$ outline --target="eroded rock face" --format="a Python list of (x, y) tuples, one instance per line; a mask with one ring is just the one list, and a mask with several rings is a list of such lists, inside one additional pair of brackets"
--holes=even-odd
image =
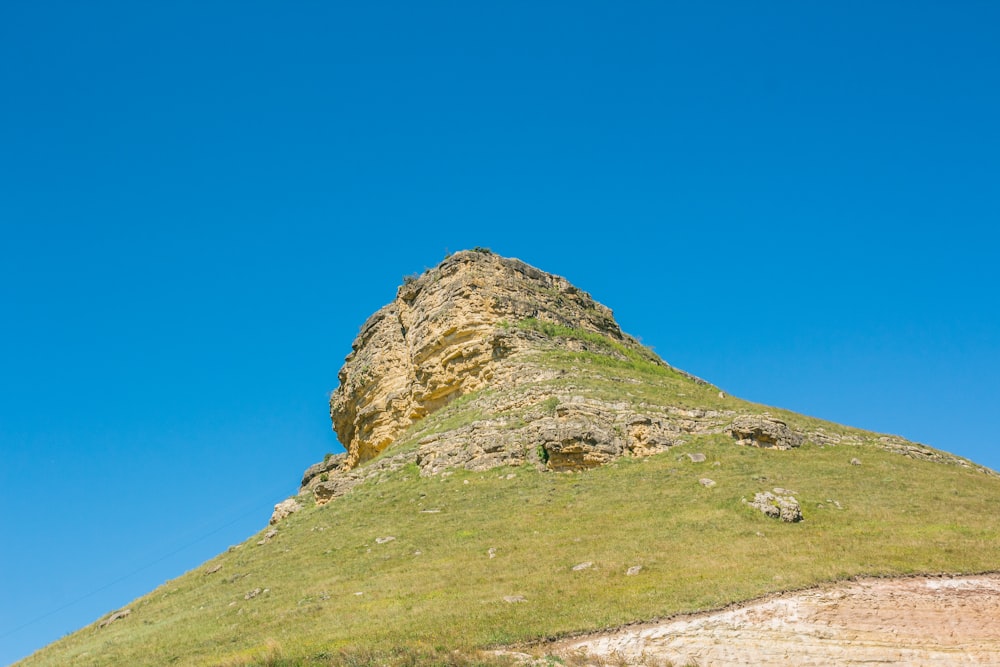
[[(339, 374), (340, 385), (330, 397), (330, 418), (347, 453), (326, 458), (305, 471), (299, 490), (323, 504), (362, 483), (414, 463), (422, 475), (435, 475), (454, 468), (480, 471), (502, 466), (533, 465), (543, 470), (572, 472), (595, 467), (625, 456), (647, 456), (660, 453), (697, 435), (728, 433), (739, 445), (788, 450), (808, 441), (820, 447), (873, 445), (912, 457), (965, 465), (969, 463), (897, 438), (820, 425), (790, 427), (783, 421), (711, 387), (711, 401), (703, 380), (672, 368), (619, 329), (610, 310), (565, 280), (511, 259), (484, 252), (468, 251), (455, 254), (418, 278), (407, 279), (392, 302), (378, 311), (363, 325)], [(630, 383), (643, 384), (633, 376), (600, 371), (605, 363), (663, 365), (665, 383), (680, 376), (693, 384), (674, 389), (676, 401), (643, 398), (633, 393)], [(385, 452), (413, 425), (465, 395), (453, 413), (426, 430), (416, 425), (402, 450)], [(709, 406), (724, 401), (735, 409), (700, 408), (691, 398), (699, 391)], [(564, 364), (540, 362), (552, 351), (592, 354), (556, 355)], [(602, 375), (603, 388), (595, 391), (591, 376)], [(692, 462), (705, 462), (705, 454), (689, 453)]]
[[(368, 480), (376, 480), (384, 473), (396, 471), (409, 464), (415, 464), (421, 475), (434, 475), (458, 468), (480, 472), (501, 466), (533, 465), (540, 469), (561, 472), (574, 472), (597, 466), (623, 456), (641, 457), (663, 452), (680, 443), (690, 434), (722, 432), (733, 416), (731, 412), (648, 406), (648, 412), (637, 413), (626, 404), (570, 395), (543, 393), (542, 388), (521, 391), (481, 394), (464, 406), (482, 413), (483, 417), (470, 423), (425, 436), (416, 442), (416, 449), (407, 448), (397, 453), (390, 450), (378, 459), (349, 470), (328, 464), (325, 474), (319, 464), (307, 470), (300, 493), (312, 492), (317, 503), (324, 504)], [(694, 459), (705, 460), (701, 453)]]
[(435, 268), (401, 286), (394, 301), (374, 314), (362, 328), (339, 374), (340, 385), (330, 400), (331, 420), (347, 452), (344, 468), (349, 469), (381, 452), (415, 421), (444, 406), (457, 397), (511, 377), (515, 369), (504, 361), (526, 346), (527, 333), (508, 326), (529, 318), (553, 325), (569, 326), (600, 334), (616, 341), (630, 341), (614, 321), (611, 311), (562, 278), (538, 270), (518, 260), (468, 250), (454, 255)]
[(730, 433), (739, 445), (785, 450), (800, 446), (803, 440), (802, 436), (788, 427), (786, 423), (768, 415), (742, 415), (734, 419), (729, 429)]

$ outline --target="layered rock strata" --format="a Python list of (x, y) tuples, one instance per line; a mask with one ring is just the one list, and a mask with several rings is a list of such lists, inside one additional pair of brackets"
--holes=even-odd
[(419, 277), (409, 279), (398, 290), (395, 300), (375, 313), (362, 327), (339, 374), (340, 385), (331, 396), (330, 413), (338, 437), (348, 452), (344, 466), (349, 469), (379, 454), (413, 423), (462, 395), (489, 385), (513, 381), (519, 366), (505, 362), (530, 345), (525, 334), (512, 326), (529, 318), (544, 325), (563, 326), (594, 333), (621, 344), (635, 346), (636, 342), (622, 332), (608, 309), (561, 277), (548, 274), (515, 259), (503, 258), (488, 252), (465, 251), (454, 255)]
[[(300, 493), (312, 492), (317, 503), (327, 502), (364, 481), (414, 463), (424, 476), (454, 468), (474, 470), (529, 464), (551, 471), (576, 471), (601, 465), (623, 456), (645, 456), (660, 453), (696, 434), (727, 434), (738, 445), (788, 450), (809, 441), (819, 446), (874, 445), (911, 457), (968, 466), (968, 461), (891, 436), (877, 436), (854, 430), (794, 427), (748, 403), (730, 398), (700, 379), (673, 368), (620, 329), (610, 310), (561, 277), (538, 270), (516, 259), (503, 258), (486, 251), (460, 251), (418, 277), (406, 278), (393, 301), (365, 321), (339, 374), (340, 384), (330, 398), (330, 416), (345, 452), (311, 466), (303, 476)], [(568, 369), (540, 362), (537, 355), (553, 351), (594, 354), (667, 372), (685, 384), (676, 398), (699, 391), (717, 408), (685, 406), (627, 400), (629, 380), (610, 371), (605, 378), (621, 388), (621, 400), (586, 387), (599, 367)], [(439, 426), (420, 430), (425, 418), (461, 397), (465, 397), (458, 411)], [(386, 451), (405, 434), (408, 445), (398, 451)]]
[(765, 414), (766, 415), (742, 415), (735, 418), (729, 427), (728, 431), (739, 445), (787, 450), (802, 445), (803, 437), (789, 428), (785, 422)]

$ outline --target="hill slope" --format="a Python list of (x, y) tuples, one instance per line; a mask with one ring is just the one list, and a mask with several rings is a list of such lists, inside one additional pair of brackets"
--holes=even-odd
[[(24, 665), (104, 665), (373, 664), (466, 663), (479, 648), (529, 642), (726, 605), (772, 593), (860, 575), (998, 570), (1000, 477), (967, 461), (917, 444), (742, 401), (665, 363), (618, 328), (610, 311), (562, 279), (487, 252), (462, 252), (402, 286), (396, 299), (363, 326), (331, 400), (331, 415), (347, 454), (328, 457), (307, 471), (294, 513), (224, 554), (132, 603), (126, 616), (82, 629), (23, 661)], [(746, 502), (765, 491), (797, 503), (804, 521), (785, 522), (766, 516)]]

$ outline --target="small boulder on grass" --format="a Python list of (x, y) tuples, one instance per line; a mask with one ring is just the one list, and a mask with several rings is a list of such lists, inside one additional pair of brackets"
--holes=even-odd
[(103, 628), (114, 622), (127, 617), (131, 614), (131, 608), (127, 608), (115, 612), (99, 623), (99, 628)]

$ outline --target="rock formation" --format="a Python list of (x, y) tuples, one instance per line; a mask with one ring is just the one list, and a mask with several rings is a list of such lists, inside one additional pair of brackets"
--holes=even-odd
[(734, 419), (728, 430), (738, 445), (752, 446), (785, 450), (800, 446), (803, 439), (801, 435), (789, 429), (786, 423), (765, 414), (766, 415), (741, 415)]
[[(604, 464), (623, 456), (645, 456), (663, 452), (694, 434), (728, 434), (737, 444), (785, 450), (809, 441), (821, 446), (874, 444), (913, 457), (969, 465), (966, 461), (886, 435), (873, 444), (870, 435), (844, 428), (830, 433), (824, 427), (792, 425), (671, 366), (621, 330), (610, 310), (563, 278), (539, 270), (519, 261), (480, 249), (456, 253), (418, 277), (407, 277), (393, 301), (365, 321), (339, 374), (339, 384), (330, 399), (330, 416), (346, 454), (330, 455), (304, 472), (300, 493), (311, 492), (319, 504), (343, 494), (361, 482), (413, 463), (426, 475), (457, 467), (475, 470), (530, 464), (552, 471), (576, 471)], [(600, 374), (601, 365), (617, 364), (644, 375), (641, 379), (611, 378), (618, 388), (613, 394), (586, 386), (587, 378)], [(670, 383), (677, 400), (644, 400), (631, 395), (627, 383)], [(421, 428), (427, 417), (463, 398), (449, 422), (437, 428)], [(552, 354), (576, 355), (569, 369), (545, 357)]]
[(523, 334), (509, 325), (528, 319), (547, 324), (570, 327), (596, 333), (621, 344), (636, 345), (617, 325), (610, 311), (560, 277), (539, 271), (516, 259), (502, 258), (491, 253), (471, 251), (455, 254), (417, 279), (409, 279), (400, 287), (395, 300), (375, 313), (362, 327), (339, 375), (340, 385), (331, 398), (330, 409), (333, 425), (348, 454), (345, 466), (349, 469), (381, 452), (415, 421), (486, 384), (513, 380), (520, 369), (506, 360), (530, 345)]
[[(516, 259), (503, 258), (484, 250), (457, 253), (423, 275), (405, 280), (394, 301), (376, 312), (362, 327), (339, 374), (340, 386), (331, 394), (330, 413), (334, 428), (347, 452), (311, 466), (303, 476), (302, 489), (312, 491), (319, 503), (342, 494), (358, 483), (385, 470), (416, 462), (426, 475), (452, 467), (479, 469), (530, 462), (551, 470), (577, 470), (602, 464), (624, 455), (646, 455), (664, 451), (690, 432), (720, 432), (732, 420), (732, 413), (708, 409), (650, 407), (640, 413), (624, 403), (535, 385), (565, 373), (533, 360), (533, 353), (552, 349), (599, 354), (618, 361), (637, 360), (701, 384), (706, 383), (671, 367), (620, 329), (610, 310), (563, 278), (540, 271)], [(420, 439), (417, 446), (399, 454), (379, 455), (428, 415), (471, 393), (482, 418)]]
[(269, 524), (273, 525), (277, 523), (293, 513), (303, 508), (295, 499), (289, 498), (275, 505)]
[(792, 495), (782, 495), (770, 492), (760, 492), (755, 494), (754, 499), (746, 503), (751, 507), (760, 511), (771, 518), (777, 518), (784, 522), (797, 522), (803, 520), (800, 505)]

